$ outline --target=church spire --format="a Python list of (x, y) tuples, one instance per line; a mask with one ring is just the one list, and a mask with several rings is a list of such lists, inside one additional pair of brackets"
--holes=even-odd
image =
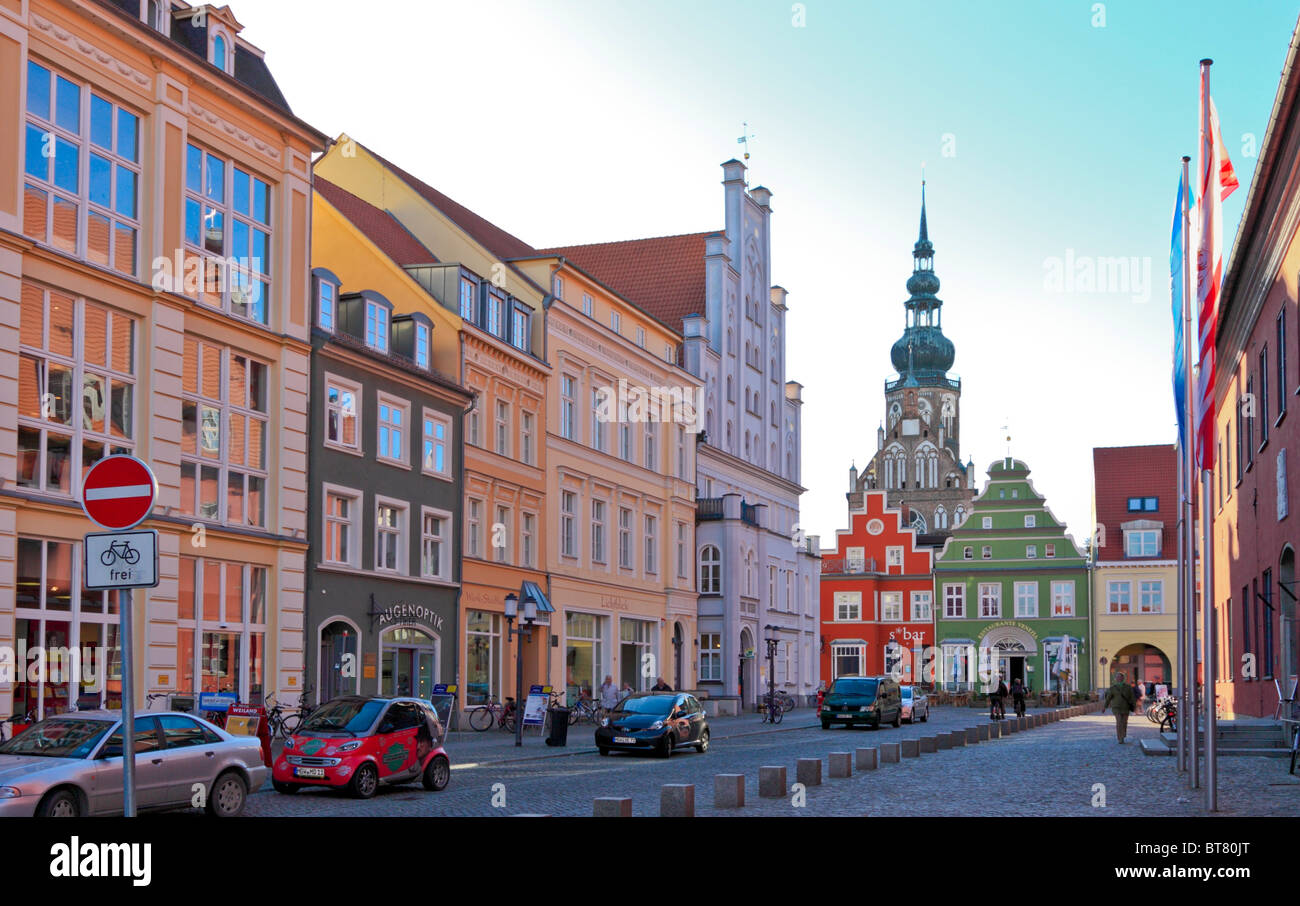
[(926, 216), (925, 193), (925, 181), (923, 176), (921, 184), (921, 209), (918, 245), (922, 243), (928, 243), (928, 234)]

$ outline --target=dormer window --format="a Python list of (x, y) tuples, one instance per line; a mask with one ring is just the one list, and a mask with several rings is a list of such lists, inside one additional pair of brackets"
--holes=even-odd
[(214, 36), (212, 43), (212, 55), (211, 60), (212, 64), (223, 71), (227, 71), (227, 59), (228, 55), (226, 39), (222, 35), (218, 34)]
[(386, 353), (388, 349), (389, 338), (388, 309), (383, 305), (369, 299), (366, 304), (365, 333), (365, 340), (366, 344), (377, 351)]
[(152, 28), (165, 34), (168, 30), (166, 26), (169, 22), (169, 3), (158, 0), (146, 0), (141, 5), (141, 19)]
[(1124, 524), (1120, 527), (1123, 531), (1125, 558), (1151, 558), (1159, 555), (1161, 543), (1161, 524), (1148, 520), (1138, 520), (1133, 522)]
[(558, 274), (553, 277), (553, 295), (560, 300), (564, 299), (564, 278)]
[(319, 328), (332, 333), (336, 328), (338, 314), (337, 309), (339, 281), (335, 275), (323, 268), (319, 268), (313, 271), (315, 290), (316, 323)]
[(414, 359), (417, 366), (426, 370), (430, 368), (430, 328), (424, 324), (416, 324)]
[(477, 284), (472, 278), (462, 275), (460, 282), (460, 314), (462, 318), (473, 323), (477, 323)]
[(521, 306), (514, 306), (511, 317), (511, 345), (525, 352), (529, 350), (529, 318), (528, 311)]

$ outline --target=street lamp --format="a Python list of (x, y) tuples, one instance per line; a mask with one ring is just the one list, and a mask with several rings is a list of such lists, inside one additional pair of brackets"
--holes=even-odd
[(782, 628), (768, 623), (764, 628), (768, 635), (764, 640), (767, 647), (768, 673), (768, 707), (766, 720), (771, 723), (775, 723), (774, 716), (774, 710), (776, 706), (775, 697), (775, 687), (774, 664), (776, 648), (778, 644), (778, 640), (772, 636), (775, 632), (779, 632)]
[[(525, 597), (523, 618), (519, 628), (514, 628), (514, 622), (519, 616), (519, 597), (513, 593), (506, 595), (504, 603), (506, 620), (508, 625), (507, 636), (508, 643), (518, 636), (531, 640), (532, 628), (537, 616), (537, 605), (530, 594)], [(516, 675), (516, 714), (515, 747), (522, 747), (522, 737), (525, 696), (523, 690), (522, 642), (517, 646), (516, 655), (517, 666)]]

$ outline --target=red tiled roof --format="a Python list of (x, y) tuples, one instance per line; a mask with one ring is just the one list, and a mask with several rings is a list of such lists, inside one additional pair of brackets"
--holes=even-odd
[[(1178, 492), (1177, 485), (1178, 466), (1176, 449), (1173, 444), (1093, 448), (1095, 518), (1098, 524), (1105, 527), (1105, 545), (1098, 548), (1098, 560), (1102, 562), (1121, 561), (1125, 560), (1122, 523), (1138, 520), (1148, 520), (1163, 523), (1162, 544), (1158, 559), (1174, 559), (1177, 555)], [(1128, 512), (1127, 502), (1130, 497), (1157, 497), (1157, 511)]]
[(314, 189), (353, 224), (383, 252), (400, 266), (435, 263), (437, 259), (431, 251), (421, 243), (391, 214), (372, 205), (349, 192), (317, 175), (314, 179)]
[(368, 152), (476, 241), (493, 254), (502, 259), (529, 257), (536, 253), (531, 246), (448, 197), (368, 148)]
[(715, 233), (711, 231), (698, 233), (634, 240), (567, 246), (539, 250), (539, 254), (562, 256), (679, 333), (683, 331), (683, 320), (688, 314), (705, 314), (705, 238)]

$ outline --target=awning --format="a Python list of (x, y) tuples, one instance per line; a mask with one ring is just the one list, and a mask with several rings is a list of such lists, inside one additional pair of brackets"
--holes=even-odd
[(520, 600), (521, 604), (531, 599), (536, 605), (538, 613), (553, 613), (554, 609), (546, 595), (536, 583), (529, 581), (524, 581), (521, 586)]

